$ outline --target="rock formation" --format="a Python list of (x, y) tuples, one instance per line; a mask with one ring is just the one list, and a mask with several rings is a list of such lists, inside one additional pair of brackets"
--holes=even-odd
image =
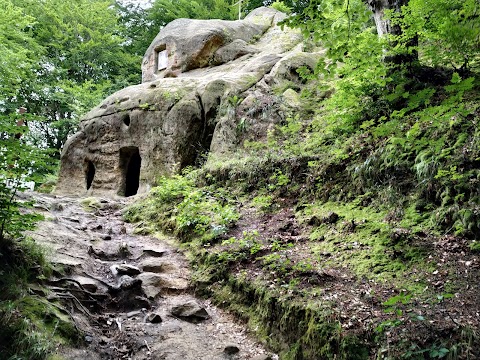
[(82, 118), (79, 132), (67, 141), (62, 156), (57, 192), (65, 194), (86, 195), (84, 194), (130, 196), (146, 190), (159, 176), (172, 174), (189, 165), (195, 164), (199, 157), (209, 153), (218, 155), (227, 154), (237, 147), (248, 122), (248, 131), (258, 137), (264, 136), (269, 128), (285, 116), (285, 107), (295, 108), (297, 102), (291, 88), (283, 100), (282, 93), (275, 96), (272, 87), (280, 88), (285, 82), (302, 83), (296, 71), (301, 66), (314, 67), (319, 57), (318, 53), (303, 52), (303, 38), (299, 32), (288, 28), (281, 29), (277, 24), (286, 15), (270, 8), (258, 8), (241, 21), (177, 19), (162, 29), (145, 54), (142, 67), (142, 84), (128, 87), (111, 95)]

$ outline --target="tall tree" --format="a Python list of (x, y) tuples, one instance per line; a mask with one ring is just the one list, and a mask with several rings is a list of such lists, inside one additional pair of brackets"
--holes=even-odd
[(409, 0), (365, 0), (366, 3), (373, 12), (373, 16), (376, 26), (378, 35), (380, 36), (388, 34), (400, 35), (401, 31), (400, 26), (392, 26), (390, 19), (385, 15), (386, 11), (393, 11), (401, 14), (401, 7), (407, 5)]
[(24, 16), (21, 8), (15, 5), (9, 0), (0, 0), (0, 73), (1, 77), (0, 86), (1, 105), (4, 111), (5, 109), (7, 98), (16, 95), (20, 84), (27, 78), (34, 75), (30, 68), (37, 62), (43, 49), (32, 39), (31, 30), (34, 24), (34, 18), (30, 16)]
[(20, 98), (31, 113), (41, 116), (46, 120), (33, 123), (37, 143), (57, 150), (57, 157), (68, 136), (75, 131), (79, 116), (109, 93), (130, 84), (140, 82), (140, 57), (128, 53), (125, 48), (125, 39), (121, 37), (122, 27), (118, 20), (118, 15), (111, 0), (74, 0), (66, 2), (61, 0), (17, 0), (18, 5), (23, 7), (24, 13), (36, 19), (31, 31), (34, 39), (44, 50), (35, 67), (36, 78), (22, 84)]
[(402, 8), (402, 14), (395, 13), (391, 14), (392, 22), (402, 28), (403, 32), (399, 37), (402, 43), (408, 43), (413, 38), (417, 38), (422, 61), (428, 65), (449, 67), (461, 72), (468, 71), (472, 67), (479, 67), (480, 51), (480, 2), (476, 0), (410, 0), (407, 5)]
[[(390, 64), (395, 63), (416, 63), (418, 59), (421, 64), (438, 65), (459, 69), (477, 65), (480, 52), (480, 6), (478, 0), (310, 0), (310, 4), (301, 14), (297, 14), (286, 20), (287, 25), (301, 28), (304, 34), (322, 42), (328, 50), (327, 56), (334, 62), (345, 61), (346, 56), (354, 56), (355, 52), (367, 53), (369, 48), (374, 49), (378, 48), (370, 34), (373, 19), (379, 39), (376, 41), (382, 43), (383, 60), (390, 60)], [(365, 58), (360, 64), (374, 57)]]
[(20, 127), (23, 116), (17, 113), (17, 105), (16, 101), (22, 83), (35, 76), (31, 69), (41, 56), (42, 49), (34, 40), (31, 35), (31, 30), (34, 25), (34, 19), (23, 14), (22, 9), (16, 6), (9, 0), (0, 0), (0, 139), (0, 255), (3, 251), (7, 237), (15, 237), (19, 235), (19, 231), (26, 229), (31, 222), (31, 216), (20, 213), (15, 195), (25, 182), (33, 178), (37, 169), (45, 165), (41, 152), (24, 140), (23, 135), (27, 129), (24, 125)]

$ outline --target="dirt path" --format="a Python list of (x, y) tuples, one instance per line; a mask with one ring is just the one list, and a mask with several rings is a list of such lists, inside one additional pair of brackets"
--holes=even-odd
[(80, 349), (68, 348), (59, 349), (59, 353), (66, 359), (183, 359), (278, 359), (275, 355), (268, 356), (264, 349), (247, 336), (245, 329), (230, 317), (206, 301), (195, 298), (189, 286), (189, 267), (183, 255), (177, 251), (171, 241), (133, 234), (133, 227), (122, 221), (121, 211), (128, 203), (129, 199), (77, 199), (32, 193), (36, 210), (46, 217), (32, 235), (35, 240), (48, 247), (51, 260), (59, 270), (49, 282), (51, 301), (59, 300), (74, 318), (76, 324), (85, 334), (85, 347)]

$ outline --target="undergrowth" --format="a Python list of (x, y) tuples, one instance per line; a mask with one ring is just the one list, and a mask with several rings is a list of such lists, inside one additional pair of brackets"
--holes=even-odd
[(67, 315), (44, 298), (45, 290), (39, 285), (40, 281), (51, 275), (51, 267), (46, 261), (42, 249), (31, 240), (22, 238), (18, 240), (6, 239), (1, 242), (0, 257), (2, 265), (0, 271), (0, 287), (2, 291), (0, 295), (0, 358), (12, 360), (37, 360), (45, 359), (55, 348), (59, 344), (78, 338), (78, 333)]
[(161, 231), (174, 233), (183, 243), (197, 238), (203, 245), (213, 242), (228, 231), (229, 227), (235, 223), (239, 215), (234, 205), (235, 201), (230, 196), (227, 191), (221, 188), (196, 188), (193, 174), (185, 170), (185, 176), (177, 175), (171, 178), (163, 177), (159, 179), (157, 187), (153, 188), (147, 199), (132, 206), (124, 213), (126, 220), (140, 223), (137, 227), (137, 232), (148, 232)]

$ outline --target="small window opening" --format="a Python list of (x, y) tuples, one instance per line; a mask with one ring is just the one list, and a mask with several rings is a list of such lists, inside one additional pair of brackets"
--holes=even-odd
[(94, 179), (95, 175), (95, 167), (92, 161), (88, 160), (86, 162), (86, 171), (85, 175), (86, 179), (86, 187), (88, 191), (90, 189)]
[(122, 195), (126, 197), (132, 196), (137, 194), (139, 186), (140, 179), (141, 159), (138, 147), (128, 147), (120, 149), (120, 163), (121, 175), (122, 177), (120, 186), (119, 195)]
[(126, 114), (123, 118), (123, 122), (127, 127), (131, 125), (130, 124), (131, 120), (129, 114)]
[(168, 52), (165, 45), (164, 45), (156, 49), (156, 69), (157, 71), (161, 71), (167, 68), (168, 66)]

